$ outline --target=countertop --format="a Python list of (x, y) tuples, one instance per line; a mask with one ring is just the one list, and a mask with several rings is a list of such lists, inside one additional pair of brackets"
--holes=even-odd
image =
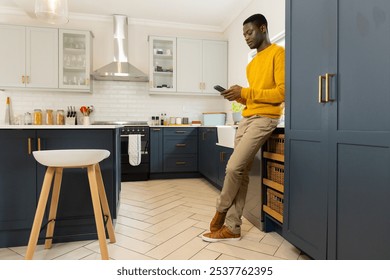
[(0, 129), (113, 129), (118, 128), (123, 126), (121, 125), (0, 125)]

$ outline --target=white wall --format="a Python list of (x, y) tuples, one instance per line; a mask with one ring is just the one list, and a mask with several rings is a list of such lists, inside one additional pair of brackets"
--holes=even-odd
[[(91, 116), (96, 120), (147, 120), (153, 115), (158, 115), (163, 112), (170, 116), (187, 116), (192, 120), (201, 119), (201, 112), (220, 111), (230, 111), (230, 105), (220, 97), (181, 96), (173, 95), (149, 95), (146, 83), (111, 82), (95, 81), (93, 94), (77, 93), (45, 92), (21, 90), (0, 92), (0, 123), (4, 118), (5, 101), (7, 96), (11, 97), (12, 108), (15, 115), (20, 115), (37, 108), (65, 109), (70, 105), (78, 107), (85, 105), (94, 105), (96, 112)], [(149, 35), (214, 39), (229, 39), (229, 71), (228, 78), (229, 84), (246, 84), (245, 71), (248, 49), (242, 36), (242, 22), (250, 15), (256, 13), (263, 13), (269, 21), (270, 32), (271, 36), (278, 33), (284, 29), (284, 0), (254, 0), (248, 7), (230, 26), (225, 33), (210, 31), (200, 31), (190, 27), (156, 25), (149, 22), (135, 22), (129, 19), (129, 61), (141, 70), (148, 74), (148, 43), (147, 39)], [(111, 18), (87, 17), (75, 14), (64, 28), (69, 29), (91, 30), (95, 37), (93, 43), (93, 70), (97, 69), (113, 60), (113, 22)], [(36, 20), (18, 12), (10, 11), (6, 12), (2, 11), (0, 15), (0, 24), (14, 24), (36, 26), (45, 26)]]

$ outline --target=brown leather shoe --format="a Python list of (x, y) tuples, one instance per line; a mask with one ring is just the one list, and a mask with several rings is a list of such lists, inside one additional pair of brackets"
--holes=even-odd
[(222, 227), (224, 224), (226, 216), (226, 212), (222, 213), (217, 211), (216, 212), (211, 222), (210, 223), (210, 230), (211, 232), (215, 232), (222, 228)]
[(241, 239), (241, 235), (232, 233), (226, 226), (221, 226), (223, 227), (219, 230), (215, 232), (211, 232), (203, 234), (202, 239), (203, 241), (210, 242), (217, 242), (227, 240), (235, 240), (237, 241)]

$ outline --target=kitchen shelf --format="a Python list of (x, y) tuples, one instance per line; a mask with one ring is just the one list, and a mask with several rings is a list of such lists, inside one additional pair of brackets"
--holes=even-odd
[(69, 71), (85, 71), (85, 67), (70, 67), (64, 66), (63, 69)]
[(262, 151), (262, 188), (262, 205), (263, 213), (262, 217), (264, 224), (264, 228), (265, 232), (273, 231), (282, 232), (284, 201), (284, 128), (277, 128), (264, 145)]
[(264, 205), (263, 206), (263, 211), (274, 218), (275, 219), (281, 223), (283, 223), (283, 216), (269, 207), (270, 206)]
[(284, 185), (280, 184), (266, 178), (263, 178), (263, 184), (282, 193), (284, 192)]
[(157, 75), (161, 75), (172, 76), (173, 74), (173, 72), (169, 71), (154, 71), (153, 74)]
[(64, 48), (64, 53), (80, 54), (82, 54), (86, 52), (86, 50), (84, 49), (78, 48), (80, 49), (72, 48)]
[(154, 54), (154, 58), (161, 59), (167, 58), (168, 59), (172, 59), (173, 57), (172, 55), (160, 54)]
[(284, 155), (275, 153), (268, 152), (264, 151), (263, 153), (263, 157), (269, 159), (275, 160), (277, 161), (284, 162)]

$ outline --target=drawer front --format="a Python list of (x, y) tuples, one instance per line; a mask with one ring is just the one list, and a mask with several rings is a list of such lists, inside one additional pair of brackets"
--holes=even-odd
[(165, 155), (164, 158), (164, 172), (195, 172), (198, 170), (197, 165), (198, 165), (197, 160), (197, 156), (196, 154), (194, 155)]
[(164, 128), (164, 135), (167, 136), (175, 136), (182, 135), (193, 136), (197, 136), (197, 128), (195, 127), (179, 127), (175, 128)]
[(170, 136), (172, 137), (165, 137), (164, 140), (164, 154), (186, 154), (197, 153), (198, 149), (197, 137), (176, 137)]

